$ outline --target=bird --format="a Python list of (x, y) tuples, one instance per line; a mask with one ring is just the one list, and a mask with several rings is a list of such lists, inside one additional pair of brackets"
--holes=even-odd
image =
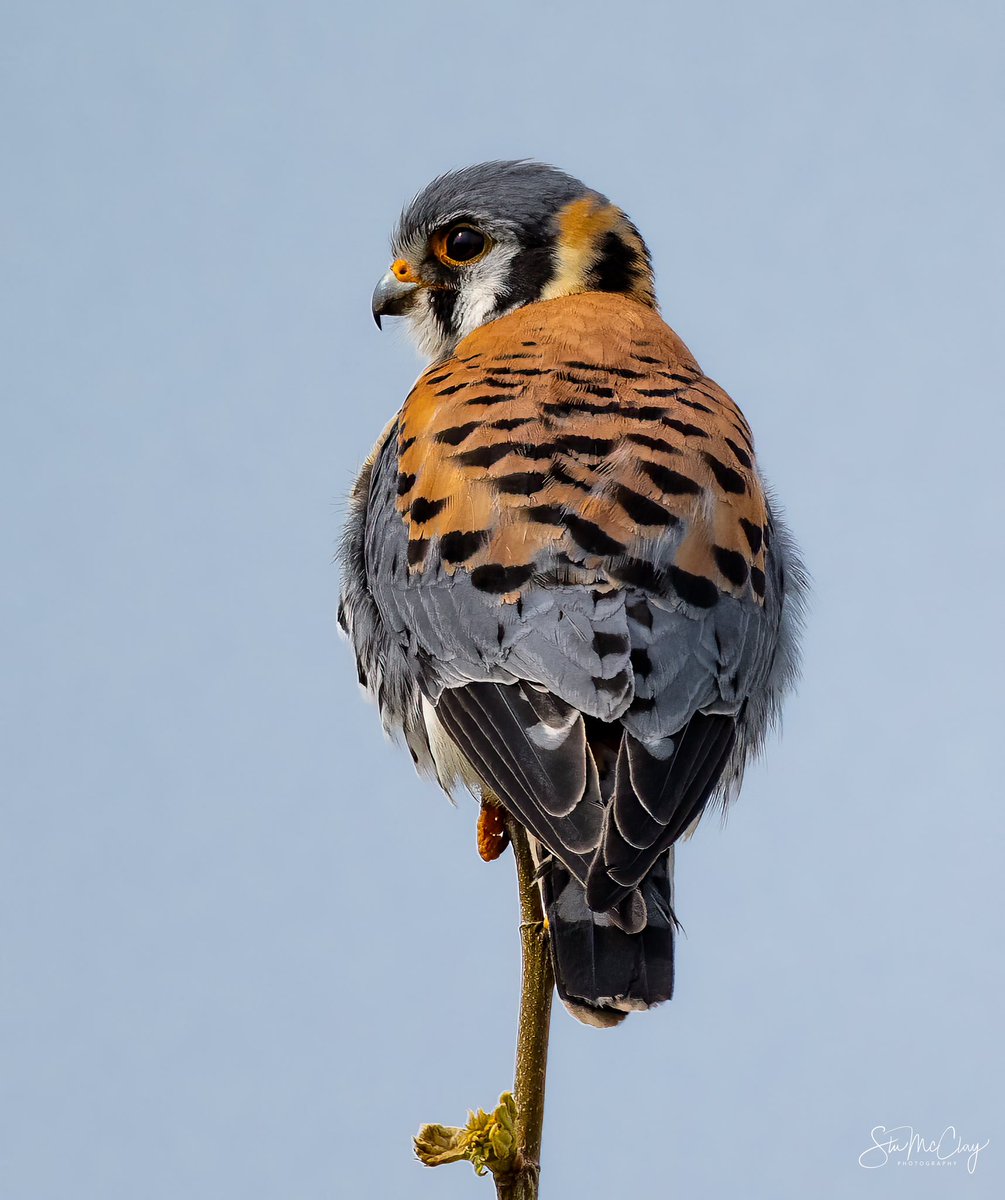
[(575, 177), (535, 159), (485, 162), (439, 175), (404, 207), (391, 241), (392, 264), (372, 294), (373, 319), (402, 317), (428, 364), (377, 442), (351, 490), (340, 549), (339, 623), (352, 644), (360, 683), (377, 706), (386, 732), (404, 741), (418, 770), (449, 792), (465, 786), (482, 800), (479, 849), (489, 859), (505, 847), (504, 814), (524, 828), (533, 850), (559, 995), (575, 1018), (603, 1029), (672, 997), (677, 920), (673, 883), (674, 845), (692, 832), (704, 813), (731, 802), (800, 672), (799, 645), (808, 580), (798, 549), (760, 472), (747, 419), (660, 316), (650, 251), (625, 211)]

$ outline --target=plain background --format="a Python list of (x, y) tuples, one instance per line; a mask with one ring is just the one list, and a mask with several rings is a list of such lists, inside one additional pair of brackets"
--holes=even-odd
[[(556, 1011), (543, 1176), (548, 1197), (1002, 1196), (1002, 639), (1003, 11), (998, 3), (703, 4), (4, 3), (0, 8), (2, 287), (3, 986), (2, 1195), (10, 1200), (185, 1200), (489, 1196), (465, 1165), (428, 1172), (411, 1160), (409, 1138), (421, 1121), (462, 1121), (467, 1106), (490, 1106), (510, 1080), (518, 953), (511, 860), (486, 866), (474, 855), (474, 803), (451, 807), (382, 736), (337, 633), (335, 548), (352, 476), (420, 368), (401, 331), (376, 333), (368, 305), (399, 207), (437, 171), (487, 158), (531, 155), (558, 163), (622, 203), (650, 241), (665, 313), (706, 367), (743, 405), (816, 580), (803, 687), (724, 830), (711, 820), (679, 855), (679, 991), (672, 1005), (601, 1034)], [(991, 1141), (977, 1168), (858, 1167), (874, 1124)]]

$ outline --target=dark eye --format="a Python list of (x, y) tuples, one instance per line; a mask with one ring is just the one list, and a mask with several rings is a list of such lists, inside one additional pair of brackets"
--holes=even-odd
[(444, 256), (455, 263), (465, 263), (470, 262), (479, 257), (484, 251), (486, 247), (486, 237), (478, 230), (469, 226), (459, 226), (450, 230), (445, 236), (443, 244)]

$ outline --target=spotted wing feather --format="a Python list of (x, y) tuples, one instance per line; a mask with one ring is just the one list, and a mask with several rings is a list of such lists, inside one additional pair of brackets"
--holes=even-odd
[[(729, 397), (703, 375), (690, 353), (652, 308), (598, 293), (533, 304), (478, 330), (459, 345), (455, 357), (424, 372), (373, 465), (365, 533), (365, 569), (370, 591), (395, 647), (414, 664), (417, 687), (472, 766), (575, 877), (587, 883), (590, 903), (606, 908), (625, 903), (653, 864), (698, 816), (723, 777), (740, 769), (743, 748), (761, 736), (747, 721), (748, 702), (763, 726), (771, 704), (760, 700), (773, 668), (781, 618), (781, 557), (771, 553), (771, 513), (755, 465), (749, 427)], [(591, 720), (622, 729), (620, 746), (601, 752), (590, 738)], [(551, 696), (555, 725), (550, 745), (534, 696)]]

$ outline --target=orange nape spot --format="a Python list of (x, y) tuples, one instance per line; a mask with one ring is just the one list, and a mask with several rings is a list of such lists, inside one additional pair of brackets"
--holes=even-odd
[(505, 826), (504, 812), (499, 805), (483, 801), (478, 820), (477, 833), (477, 846), (480, 857), (488, 863), (501, 856), (509, 842), (509, 836)]
[(403, 259), (397, 259), (392, 265), (390, 269), (391, 273), (402, 283), (416, 283), (420, 282), (407, 261)]
[[(636, 230), (622, 210), (596, 196), (586, 196), (568, 203), (559, 213), (554, 275), (542, 291), (540, 299), (553, 299), (591, 290), (612, 290), (623, 291), (637, 301), (651, 307), (655, 306), (652, 275), (645, 246)], [(601, 286), (593, 271), (609, 253), (612, 239), (617, 248), (620, 267), (628, 273), (623, 285), (615, 288)]]

